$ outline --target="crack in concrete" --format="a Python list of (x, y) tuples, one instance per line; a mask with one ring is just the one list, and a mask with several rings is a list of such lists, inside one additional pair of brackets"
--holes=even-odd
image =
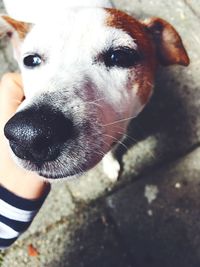
[(190, 0), (183, 0), (185, 4), (189, 7), (193, 14), (199, 19), (200, 19), (200, 16), (193, 7), (189, 1)]

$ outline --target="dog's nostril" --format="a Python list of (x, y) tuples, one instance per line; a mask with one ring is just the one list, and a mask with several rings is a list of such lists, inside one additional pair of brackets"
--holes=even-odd
[(61, 112), (52, 110), (48, 107), (41, 107), (40, 109), (36, 109), (32, 108), (18, 113), (9, 120), (4, 129), (5, 135), (10, 142), (11, 148), (16, 155), (20, 158), (25, 159), (36, 162), (42, 162), (55, 160), (58, 156), (60, 154), (62, 145), (72, 136), (73, 130), (73, 125), (71, 121), (64, 116)]

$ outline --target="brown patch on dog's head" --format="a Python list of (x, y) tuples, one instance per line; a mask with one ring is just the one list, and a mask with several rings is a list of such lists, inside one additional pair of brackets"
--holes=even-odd
[(140, 22), (132, 17), (121, 11), (114, 9), (106, 9), (108, 13), (108, 17), (106, 22), (107, 26), (122, 30), (131, 36), (134, 40), (137, 45), (138, 51), (141, 56), (141, 60), (139, 64), (132, 70), (130, 72), (130, 77), (132, 76), (131, 73), (133, 71), (135, 74), (135, 81), (138, 85), (138, 89), (137, 94), (139, 97), (142, 105), (146, 104), (151, 94), (153, 85), (154, 78), (156, 67), (157, 62), (156, 61), (156, 56), (155, 47), (150, 36), (146, 32), (144, 25)]
[(129, 34), (134, 40), (137, 45), (139, 52), (142, 56), (141, 62), (135, 67), (134, 72), (136, 76), (135, 82), (139, 85), (138, 93), (137, 93), (140, 98), (142, 104), (146, 104), (151, 94), (152, 90), (152, 86), (154, 81), (155, 71), (158, 64), (165, 65), (169, 65), (178, 64), (186, 66), (189, 64), (189, 58), (179, 35), (172, 25), (165, 21), (159, 18), (152, 18), (143, 22), (137, 20), (123, 12), (115, 9), (105, 9), (108, 13), (108, 17), (106, 23), (108, 26), (120, 29)]
[[(23, 40), (28, 32), (30, 28), (30, 24), (24, 22), (18, 21), (8, 16), (4, 15), (2, 15), (2, 19), (10, 26), (11, 26), (12, 29), (17, 32), (20, 39)], [(7, 32), (7, 35), (10, 37), (12, 37), (12, 32), (11, 30)]]

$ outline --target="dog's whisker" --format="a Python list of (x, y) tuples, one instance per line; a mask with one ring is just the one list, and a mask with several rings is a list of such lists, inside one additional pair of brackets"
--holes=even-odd
[(89, 101), (87, 102), (86, 100), (86, 104), (89, 103), (95, 103), (100, 101), (105, 100), (105, 96), (104, 98), (95, 99), (94, 101)]
[(153, 87), (155, 85), (151, 82), (149, 81), (145, 82), (151, 87)]
[(93, 105), (97, 107), (103, 108), (103, 106), (95, 102), (89, 102), (86, 104), (91, 105)]
[(99, 155), (104, 157), (106, 154), (107, 153), (103, 153), (105, 152), (95, 150), (94, 153), (95, 154)]
[[(114, 125), (113, 123), (112, 128), (114, 128), (124, 130), (124, 127), (123, 127), (119, 125)], [(104, 127), (104, 125), (100, 124), (100, 127)]]
[[(122, 134), (123, 134), (124, 137), (133, 141), (135, 145), (140, 146), (142, 146), (142, 144), (137, 140), (131, 136), (125, 133), (124, 134), (121, 132), (116, 132)], [(150, 154), (153, 159), (155, 159), (155, 155), (150, 151), (148, 153)]]
[[(102, 140), (102, 143), (106, 145), (106, 149), (110, 149), (110, 144), (104, 140)], [(105, 152), (105, 154), (106, 154), (106, 153)]]
[(115, 137), (107, 134), (103, 134), (103, 135), (111, 138), (116, 141), (116, 144), (121, 144), (127, 151), (128, 149), (128, 148), (123, 142), (119, 140)]
[(124, 134), (124, 137), (130, 139), (131, 140), (136, 144), (138, 144), (138, 141), (134, 138), (131, 136), (127, 134)]
[(138, 143), (138, 141), (129, 135), (123, 132), (117, 131), (116, 131), (112, 130), (114, 131), (110, 130), (111, 132), (116, 133), (123, 135), (123, 137), (131, 140), (136, 144)]
[[(78, 167), (78, 165), (74, 163), (73, 159), (70, 155), (69, 157), (71, 166), (72, 164), (74, 168), (79, 170), (79, 173), (83, 173), (84, 172), (80, 167), (79, 165)], [(63, 167), (64, 168), (66, 168), (67, 164), (67, 162), (59, 160), (59, 165)]]
[(106, 124), (102, 125), (102, 127), (104, 127), (116, 124), (117, 123), (122, 122), (133, 119), (136, 117), (134, 116), (126, 118), (125, 119), (117, 120), (113, 122)]

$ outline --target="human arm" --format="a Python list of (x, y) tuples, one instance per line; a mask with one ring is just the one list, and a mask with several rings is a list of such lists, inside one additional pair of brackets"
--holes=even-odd
[(35, 173), (24, 170), (15, 163), (11, 156), (9, 144), (4, 135), (4, 126), (11, 116), (12, 117), (16, 110), (23, 100), (24, 98), (22, 83), (20, 74), (16, 74), (7, 74), (1, 79), (0, 86), (0, 248), (6, 247), (12, 244), (17, 239), (20, 234), (26, 230), (42, 205), (50, 189), (50, 185)]

